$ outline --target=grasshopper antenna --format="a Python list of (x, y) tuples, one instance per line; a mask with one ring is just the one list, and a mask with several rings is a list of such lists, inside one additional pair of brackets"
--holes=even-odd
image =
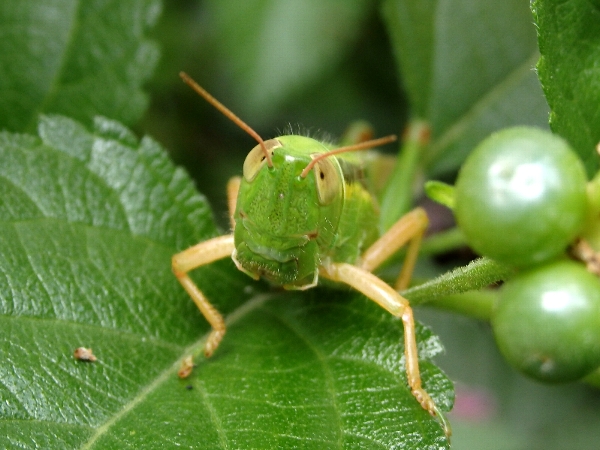
[(338, 148), (325, 153), (320, 154), (314, 158), (312, 160), (303, 170), (300, 176), (304, 179), (310, 171), (315, 165), (319, 161), (328, 157), (336, 154), (368, 149), (393, 142), (397, 140), (397, 135), (390, 135), (385, 137), (366, 141)]
[(197, 93), (239, 127), (250, 135), (258, 142), (262, 149), (269, 167), (273, 166), (270, 154), (266, 147), (262, 138), (248, 125), (199, 85), (188, 75), (184, 72), (180, 72), (179, 74), (183, 81)]

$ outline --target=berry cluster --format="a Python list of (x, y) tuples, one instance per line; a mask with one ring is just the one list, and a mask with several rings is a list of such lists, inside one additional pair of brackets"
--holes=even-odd
[(502, 286), (492, 321), (492, 326), (498, 346), (505, 357), (513, 366), (532, 377), (549, 382), (572, 381), (581, 378), (600, 367), (600, 280), (581, 263), (567, 258), (567, 250), (580, 234), (588, 218), (587, 177), (582, 163), (564, 140), (548, 132), (528, 127), (516, 127), (501, 131), (484, 140), (471, 154), (461, 169), (455, 187), (455, 216), (471, 247), (480, 254), (519, 268), (518, 274)]

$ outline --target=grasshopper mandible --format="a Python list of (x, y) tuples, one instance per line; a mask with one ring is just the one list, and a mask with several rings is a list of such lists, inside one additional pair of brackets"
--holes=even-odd
[[(417, 258), (421, 240), (428, 224), (427, 215), (422, 208), (414, 209), (402, 217), (386, 233), (379, 232), (378, 211), (373, 197), (361, 182), (361, 169), (347, 153), (370, 148), (396, 140), (395, 135), (334, 149), (314, 139), (296, 135), (287, 135), (264, 141), (256, 132), (185, 74), (181, 72), (182, 79), (199, 94), (259, 142), (248, 154), (243, 166), (243, 176), (230, 179), (227, 188), (232, 233), (207, 240), (173, 256), (172, 267), (177, 278), (212, 327), (204, 348), (205, 357), (210, 357), (217, 348), (226, 331), (223, 318), (187, 274), (192, 270), (230, 256), (238, 269), (255, 279), (264, 278), (273, 284), (291, 290), (304, 290), (316, 286), (321, 279), (349, 285), (403, 321), (407, 380), (413, 395), (423, 408), (441, 421), (447, 435), (451, 434), (448, 424), (430, 396), (421, 386), (413, 313), (408, 301), (397, 292), (407, 287)], [(393, 288), (372, 272), (407, 243), (408, 247), (402, 270)], [(292, 221), (288, 210), (295, 210)]]

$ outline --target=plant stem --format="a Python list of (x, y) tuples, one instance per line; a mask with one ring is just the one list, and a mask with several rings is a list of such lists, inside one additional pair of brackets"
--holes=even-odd
[(598, 221), (598, 217), (600, 212), (600, 172), (598, 172), (591, 181), (587, 182), (588, 211), (586, 224), (582, 233), (581, 236), (584, 239), (597, 251), (600, 247), (600, 225)]
[(431, 306), (461, 314), (473, 318), (480, 320), (489, 321), (491, 317), (497, 298), (497, 291), (489, 289), (487, 290), (471, 291), (458, 294), (452, 294), (436, 298), (426, 305)]
[(423, 240), (420, 251), (420, 254), (425, 255), (435, 255), (445, 253), (468, 245), (465, 237), (461, 230), (457, 227), (452, 228), (432, 235)]
[(599, 368), (583, 379), (583, 381), (592, 386), (596, 388), (600, 388), (600, 368)]
[[(479, 258), (465, 266), (457, 268), (423, 284), (404, 290), (401, 294), (410, 300), (413, 305), (429, 302), (433, 302), (454, 295), (482, 289), (496, 282), (505, 280), (511, 277), (514, 273), (514, 269), (510, 267), (487, 258)], [(482, 314), (480, 306), (475, 307), (476, 301), (472, 306), (468, 306), (468, 300), (464, 307), (453, 306), (456, 310), (461, 309), (468, 313), (468, 315), (478, 316)], [(451, 301), (460, 300), (459, 296)]]
[(413, 198), (413, 184), (421, 168), (422, 155), (429, 142), (429, 127), (427, 123), (421, 120), (411, 120), (404, 134), (396, 164), (381, 197), (381, 214), (380, 223), (383, 230), (387, 230), (404, 214), (410, 209)]

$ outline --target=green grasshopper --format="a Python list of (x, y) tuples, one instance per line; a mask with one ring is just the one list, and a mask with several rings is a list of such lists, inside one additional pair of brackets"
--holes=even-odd
[[(316, 140), (304, 136), (288, 135), (264, 141), (257, 133), (185, 74), (181, 72), (182, 79), (199, 94), (259, 142), (248, 154), (243, 165), (243, 176), (231, 179), (227, 187), (232, 233), (202, 242), (173, 256), (172, 262), (173, 272), (212, 327), (204, 348), (205, 357), (211, 357), (226, 332), (225, 321), (187, 274), (192, 270), (230, 256), (238, 269), (255, 279), (264, 278), (273, 284), (291, 290), (304, 290), (314, 287), (322, 279), (351, 286), (403, 321), (407, 380), (413, 395), (423, 408), (441, 421), (446, 433), (450, 434), (449, 426), (429, 395), (421, 386), (413, 313), (408, 301), (397, 292), (407, 287), (414, 268), (421, 240), (428, 223), (424, 209), (417, 208), (406, 214), (384, 233), (380, 233), (378, 221), (379, 214), (374, 198), (363, 185), (359, 158), (348, 153), (377, 146), (395, 140), (395, 135), (334, 149)], [(408, 245), (403, 267), (394, 288), (371, 273), (406, 244)], [(181, 375), (186, 377), (192, 366), (189, 360)]]

